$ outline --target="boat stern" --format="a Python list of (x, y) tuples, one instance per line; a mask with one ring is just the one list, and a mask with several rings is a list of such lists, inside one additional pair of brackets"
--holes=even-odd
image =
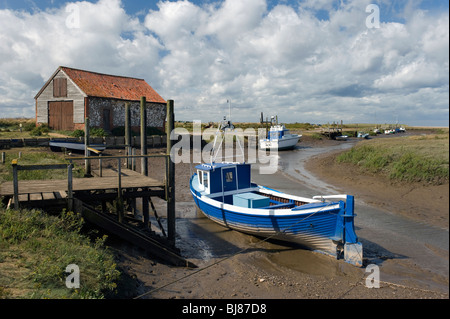
[(312, 198), (321, 200), (332, 199), (341, 199), (339, 203), (340, 209), (336, 222), (335, 235), (331, 238), (336, 247), (336, 257), (339, 258), (343, 255), (345, 261), (358, 267), (363, 267), (363, 249), (362, 245), (358, 240), (354, 227), (354, 218), (356, 215), (354, 212), (354, 196), (348, 195), (336, 195), (334, 196), (315, 196)]
[(346, 195), (346, 201), (341, 210), (342, 214), (340, 214), (342, 221), (342, 229), (341, 233), (343, 234), (342, 242), (344, 243), (344, 260), (349, 263), (359, 267), (363, 267), (363, 251), (362, 244), (358, 240), (354, 227), (354, 218), (356, 215), (354, 212), (354, 196)]
[(355, 243), (345, 243), (344, 246), (344, 260), (348, 263), (349, 263), (358, 267), (363, 267), (363, 251), (362, 244), (359, 242)]

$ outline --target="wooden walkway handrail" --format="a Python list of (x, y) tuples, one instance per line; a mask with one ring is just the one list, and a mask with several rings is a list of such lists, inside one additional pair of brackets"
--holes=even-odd
[[(129, 155), (109, 156), (101, 156), (102, 159), (110, 159), (129, 158), (148, 158), (155, 157), (153, 158), (166, 157), (170, 157), (170, 155), (166, 154), (154, 154), (150, 155)], [(92, 159), (96, 159), (98, 160), (100, 156), (83, 156), (79, 157), (65, 157), (65, 160), (81, 160)]]
[(14, 200), (14, 207), (17, 211), (19, 208), (19, 194), (18, 171), (23, 170), (33, 170), (56, 169), (63, 169), (68, 168), (68, 207), (71, 211), (73, 207), (73, 173), (72, 171), (73, 167), (73, 163), (65, 164), (52, 164), (22, 165), (18, 165), (17, 159), (12, 160), (13, 176)]

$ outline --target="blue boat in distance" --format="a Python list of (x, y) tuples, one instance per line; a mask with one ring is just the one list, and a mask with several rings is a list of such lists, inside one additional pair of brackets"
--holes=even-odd
[(354, 229), (354, 197), (349, 195), (317, 196), (310, 198), (286, 194), (251, 182), (251, 164), (235, 162), (224, 162), (218, 163), (212, 162), (196, 165), (196, 172), (190, 177), (190, 191), (197, 206), (209, 219), (225, 227), (248, 234), (284, 241), (298, 243), (311, 249), (331, 255), (339, 259), (343, 258), (347, 262), (360, 267), (363, 265), (363, 250)]

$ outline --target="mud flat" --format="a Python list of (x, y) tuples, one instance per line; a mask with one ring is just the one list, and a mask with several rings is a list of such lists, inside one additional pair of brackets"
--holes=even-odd
[[(142, 251), (127, 243), (116, 242), (112, 245), (116, 251), (120, 268), (133, 278), (133, 283), (123, 295), (129, 298), (156, 299), (336, 299), (344, 298), (369, 299), (448, 299), (448, 214), (446, 221), (444, 214), (435, 220), (439, 226), (404, 216), (391, 208), (394, 204), (387, 200), (384, 206), (370, 191), (366, 194), (356, 186), (357, 176), (351, 171), (338, 179), (339, 183), (332, 179), (336, 176), (332, 171), (330, 152), (338, 152), (351, 146), (352, 142), (320, 141), (306, 139), (293, 151), (280, 153), (279, 171), (271, 175), (260, 175), (256, 164), (253, 173), (253, 181), (281, 190), (310, 196), (328, 193), (346, 193), (356, 195), (356, 232), (364, 246), (365, 263), (377, 265), (380, 270), (380, 288), (367, 289), (365, 268), (357, 268), (339, 260), (293, 245), (266, 241), (230, 230), (213, 223), (197, 211), (190, 194), (188, 185), (194, 164), (180, 163), (176, 165), (177, 231), (177, 245), (182, 251), (183, 255), (200, 268), (194, 269), (173, 267), (148, 256)], [(149, 170), (155, 172), (163, 172), (161, 165), (155, 162)], [(155, 203), (160, 215), (164, 212), (164, 201)], [(447, 209), (448, 213), (448, 188), (447, 184)]]

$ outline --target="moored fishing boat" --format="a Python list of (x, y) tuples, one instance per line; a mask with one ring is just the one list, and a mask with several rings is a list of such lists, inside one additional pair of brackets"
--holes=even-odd
[(311, 249), (326, 253), (338, 258), (343, 257), (347, 262), (362, 267), (362, 246), (358, 239), (354, 230), (354, 197), (349, 195), (317, 196), (310, 198), (286, 194), (251, 182), (251, 164), (245, 163), (231, 162), (215, 163), (212, 159), (211, 163), (196, 165), (196, 172), (190, 177), (190, 189), (194, 200), (199, 209), (211, 220), (223, 226), (248, 234), (301, 244)]
[[(302, 135), (295, 134), (291, 134), (289, 130), (285, 126), (284, 124), (279, 124), (274, 122), (274, 117), (272, 117), (271, 122), (271, 126), (269, 130), (266, 138), (260, 139), (259, 144), (259, 148), (268, 150), (271, 149), (284, 150), (294, 148), (298, 142)], [(275, 121), (278, 122), (278, 120)]]

